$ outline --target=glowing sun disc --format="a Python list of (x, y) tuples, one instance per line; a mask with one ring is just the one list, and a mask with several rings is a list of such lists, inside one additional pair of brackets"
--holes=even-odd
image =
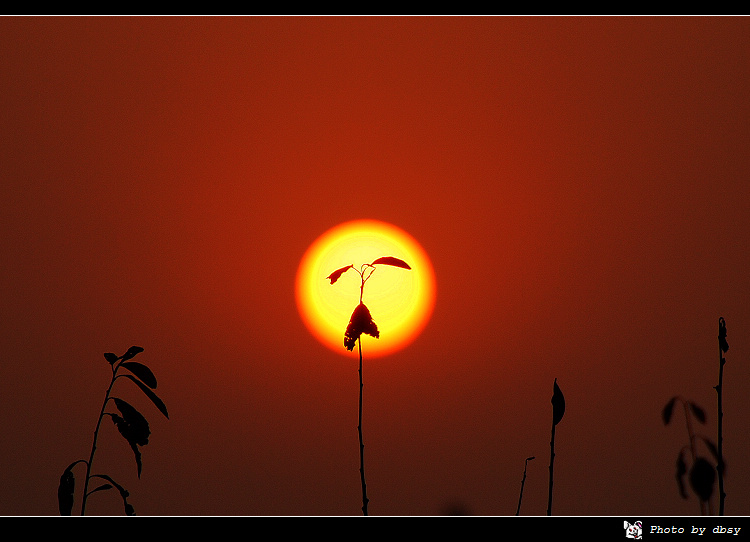
[(350, 265), (358, 269), (380, 257), (391, 256), (407, 262), (411, 270), (389, 265), (377, 265), (364, 287), (363, 303), (368, 307), (380, 333), (379, 339), (362, 334), (362, 354), (368, 358), (383, 356), (404, 348), (418, 336), (429, 321), (435, 302), (435, 276), (429, 257), (416, 240), (406, 232), (388, 223), (369, 219), (346, 222), (330, 229), (317, 238), (304, 254), (296, 275), (296, 300), (299, 313), (308, 330), (324, 345), (341, 355), (359, 357), (357, 346), (350, 352), (344, 348), (343, 341), (345, 331), (353, 311), (359, 302), (361, 278), (355, 269), (348, 269), (333, 285), (326, 277), (338, 269)]

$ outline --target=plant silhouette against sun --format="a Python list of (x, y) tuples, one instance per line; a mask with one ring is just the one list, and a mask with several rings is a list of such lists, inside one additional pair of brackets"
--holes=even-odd
[[(140, 347), (132, 345), (122, 357), (112, 353), (105, 353), (104, 356), (111, 366), (112, 376), (95, 429), (89, 460), (80, 459), (70, 464), (62, 474), (58, 491), (59, 510), (61, 515), (71, 515), (74, 502), (75, 480), (72, 469), (79, 463), (85, 464), (86, 468), (80, 514), (85, 515), (87, 501), (89, 496), (96, 492), (112, 489), (116, 489), (122, 498), (126, 515), (136, 515), (133, 506), (128, 502), (129, 492), (109, 476), (104, 474), (92, 474), (92, 465), (96, 450), (100, 427), (105, 416), (109, 416), (121, 434), (128, 442), (135, 455), (138, 477), (140, 478), (142, 467), (141, 453), (139, 447), (147, 444), (150, 431), (147, 420), (131, 405), (122, 399), (112, 396), (113, 387), (117, 378), (126, 378), (135, 383), (160, 411), (165, 417), (169, 418), (165, 404), (153, 391), (157, 386), (156, 377), (146, 365), (130, 360), (144, 349)], [(89, 485), (93, 478), (104, 480), (103, 484), (89, 491)], [(106, 411), (111, 399), (119, 413)], [(121, 368), (127, 371), (120, 372)]]
[(358, 273), (361, 279), (359, 305), (354, 309), (344, 335), (344, 347), (351, 352), (357, 343), (359, 351), (359, 415), (358, 430), (360, 449), (360, 473), (363, 505), (362, 507), (363, 515), (368, 516), (368, 499), (366, 491), (364, 464), (364, 448), (362, 432), (362, 413), (363, 391), (361, 334), (364, 333), (378, 339), (380, 335), (377, 326), (373, 320), (370, 311), (363, 302), (363, 293), (365, 284), (371, 277), (375, 270), (377, 265), (388, 265), (410, 270), (410, 266), (402, 260), (391, 256), (386, 256), (377, 259), (370, 263), (365, 263), (357, 270), (353, 264), (336, 270), (327, 277), (332, 286), (340, 278), (342, 274), (352, 269)]

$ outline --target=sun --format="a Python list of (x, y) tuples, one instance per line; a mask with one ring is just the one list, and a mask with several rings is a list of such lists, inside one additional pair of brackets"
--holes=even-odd
[(417, 241), (405, 231), (391, 224), (376, 220), (365, 219), (346, 222), (330, 229), (315, 240), (302, 257), (296, 277), (296, 301), (301, 318), (308, 329), (322, 344), (341, 355), (358, 357), (357, 348), (350, 352), (344, 346), (344, 334), (353, 311), (359, 303), (361, 279), (356, 270), (345, 271), (333, 285), (327, 277), (338, 269), (352, 264), (357, 270), (381, 257), (395, 257), (407, 263), (411, 269), (378, 264), (365, 285), (363, 300), (380, 332), (379, 338), (362, 335), (362, 350), (368, 358), (384, 356), (405, 348), (421, 333), (431, 317), (435, 301), (435, 275), (429, 257)]

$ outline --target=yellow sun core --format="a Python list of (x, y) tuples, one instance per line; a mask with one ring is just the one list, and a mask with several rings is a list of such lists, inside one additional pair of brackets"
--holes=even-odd
[[(317, 238), (304, 254), (298, 269), (296, 280), (296, 299), (299, 312), (306, 327), (321, 343), (336, 352), (346, 356), (359, 356), (356, 348), (350, 352), (344, 346), (344, 334), (353, 311), (360, 302), (361, 274), (367, 279), (364, 286), (362, 301), (368, 308), (379, 332), (379, 339), (366, 334), (361, 336), (363, 354), (369, 358), (384, 356), (406, 347), (421, 333), (431, 316), (435, 300), (435, 279), (432, 265), (426, 253), (413, 237), (396, 226), (377, 220), (356, 220), (341, 224), (327, 231)], [(407, 263), (410, 269), (394, 265), (378, 264), (373, 268), (366, 266), (381, 257), (393, 257)], [(351, 265), (333, 284), (328, 277), (335, 271)]]

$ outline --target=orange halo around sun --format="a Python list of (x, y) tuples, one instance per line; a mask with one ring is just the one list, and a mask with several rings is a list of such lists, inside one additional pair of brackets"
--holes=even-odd
[(361, 335), (363, 355), (369, 358), (383, 356), (405, 348), (421, 333), (431, 316), (435, 301), (435, 280), (433, 268), (428, 256), (416, 240), (406, 232), (388, 223), (369, 219), (346, 222), (330, 229), (313, 242), (302, 258), (296, 277), (296, 299), (299, 312), (307, 328), (323, 344), (341, 355), (358, 357), (358, 350), (347, 351), (343, 345), (344, 333), (352, 313), (359, 302), (361, 277), (354, 269), (349, 269), (333, 284), (326, 278), (336, 270), (352, 264), (357, 269), (383, 256), (397, 257), (410, 265), (410, 270), (387, 265), (378, 265), (365, 284), (363, 302), (368, 308), (380, 332), (380, 338)]

